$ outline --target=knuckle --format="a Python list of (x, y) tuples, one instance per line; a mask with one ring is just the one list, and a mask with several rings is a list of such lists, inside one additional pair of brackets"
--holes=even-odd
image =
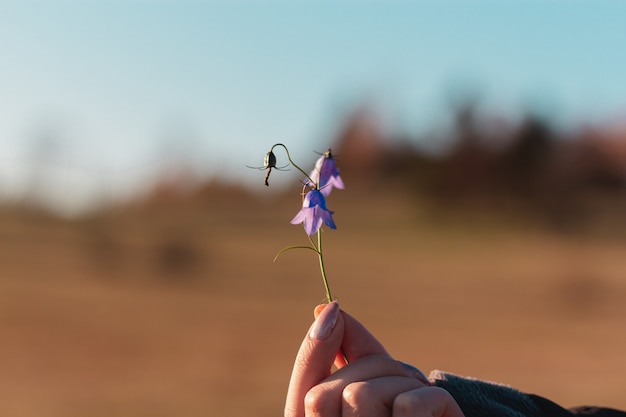
[(416, 395), (416, 391), (411, 391), (399, 394), (393, 401), (393, 410), (404, 414), (421, 415), (426, 415), (423, 413), (429, 409), (428, 405), (424, 398), (420, 395)]
[(442, 413), (453, 399), (449, 392), (440, 387), (423, 387), (399, 394), (393, 401), (393, 411), (402, 414), (418, 416), (438, 416)]
[(305, 396), (304, 400), (305, 408), (309, 413), (317, 414), (322, 415), (324, 411), (332, 401), (333, 396), (331, 391), (322, 386), (318, 385), (309, 390)]
[(359, 406), (363, 406), (373, 394), (370, 384), (364, 381), (360, 381), (349, 384), (345, 387), (342, 393), (343, 400), (348, 404), (355, 408)]

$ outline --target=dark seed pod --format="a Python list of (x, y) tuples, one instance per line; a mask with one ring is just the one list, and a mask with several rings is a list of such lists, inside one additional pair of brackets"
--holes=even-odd
[(265, 155), (264, 162), (264, 166), (266, 169), (269, 168), (275, 168), (276, 166), (276, 157), (272, 151), (270, 151)]

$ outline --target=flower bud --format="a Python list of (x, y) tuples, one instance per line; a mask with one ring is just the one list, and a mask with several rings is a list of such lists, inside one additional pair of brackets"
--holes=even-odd
[(268, 169), (269, 168), (275, 168), (276, 166), (276, 158), (275, 154), (271, 151), (270, 151), (265, 155), (264, 162), (264, 168)]
[(309, 177), (314, 182), (314, 186), (322, 192), (326, 196), (328, 196), (333, 188), (344, 189), (344, 185), (335, 162), (331, 149), (329, 148), (317, 161), (314, 169), (311, 173)]

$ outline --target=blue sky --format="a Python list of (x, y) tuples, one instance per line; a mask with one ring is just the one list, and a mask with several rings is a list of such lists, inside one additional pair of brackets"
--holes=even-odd
[(626, 116), (626, 24), (626, 3), (615, 1), (447, 1), (387, 2), (310, 1), (296, 2), (239, 1), (225, 2), (88, 0), (36, 2), (16, 1), (0, 2), (0, 197), (17, 198), (36, 186), (59, 211), (72, 212), (95, 202), (104, 194), (121, 197), (138, 191), (165, 162), (185, 154), (202, 174), (255, 183), (260, 175), (244, 168), (244, 164), (260, 164), (267, 147), (278, 141), (289, 144), (296, 159), (313, 162), (315, 150), (325, 150), (343, 116), (362, 100), (373, 100), (390, 121), (390, 128), (416, 133), (438, 126), (445, 116), (447, 93), (453, 86), (469, 82), (479, 90), (485, 104), (507, 114), (527, 109), (532, 103), (545, 102), (561, 122), (568, 124)]

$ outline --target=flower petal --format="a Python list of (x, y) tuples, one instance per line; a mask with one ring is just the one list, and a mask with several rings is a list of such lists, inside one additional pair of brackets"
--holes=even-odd
[(336, 229), (336, 227), (332, 217), (332, 212), (326, 208), (326, 202), (324, 194), (319, 190), (311, 190), (305, 195), (302, 208), (291, 221), (292, 224), (297, 224), (302, 223), (307, 234), (312, 235), (316, 233), (324, 223), (325, 224), (332, 229)]
[(331, 192), (333, 188), (342, 189), (344, 189), (344, 185), (342, 180), (338, 175), (336, 176), (331, 176), (325, 184), (320, 188), (320, 191), (326, 196), (330, 195)]
[(324, 224), (326, 224), (329, 228), (334, 229), (336, 229), (336, 226), (332, 217), (332, 212), (330, 211), (324, 210), (320, 215), (321, 218)]
[(303, 223), (305, 231), (308, 235), (312, 235), (316, 233), (321, 227), (323, 223), (323, 218), (315, 213), (319, 208), (318, 207), (311, 209), (314, 214), (306, 218)]
[(306, 210), (307, 211), (309, 209), (303, 208), (295, 215), (295, 217), (289, 222), (292, 224), (299, 224), (303, 222), (307, 216)]
[(343, 182), (337, 170), (337, 174), (332, 176), (329, 181), (333, 186), (339, 189), (344, 189), (345, 187)]
[[(320, 175), (325, 159), (325, 155), (322, 155), (316, 162), (314, 169), (311, 172), (309, 176), (314, 183), (319, 186), (320, 180)], [(304, 182), (308, 185), (310, 182), (308, 179)]]
[(310, 190), (305, 197), (305, 201), (303, 202), (307, 207), (311, 207), (318, 206), (325, 210), (327, 210), (326, 204), (326, 200), (324, 194), (319, 190)]

